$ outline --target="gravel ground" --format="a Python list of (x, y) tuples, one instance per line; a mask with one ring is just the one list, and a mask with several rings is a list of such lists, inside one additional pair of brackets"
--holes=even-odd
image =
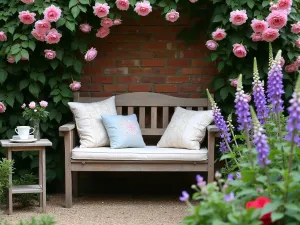
[[(75, 199), (73, 207), (70, 209), (63, 208), (64, 200), (64, 195), (52, 195), (47, 202), (47, 214), (54, 217), (58, 225), (171, 225), (180, 224), (186, 214), (186, 205), (178, 201), (178, 197), (170, 196), (131, 196), (125, 195), (117, 196), (113, 195), (105, 196), (86, 196)], [(27, 220), (34, 216), (38, 217), (42, 215), (39, 211), (39, 207), (33, 207), (22, 209), (15, 208), (12, 216), (4, 215), (4, 220), (7, 220), (10, 224), (15, 224), (20, 220)]]

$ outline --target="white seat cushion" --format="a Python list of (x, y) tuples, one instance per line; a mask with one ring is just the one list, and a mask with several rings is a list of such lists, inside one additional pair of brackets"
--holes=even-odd
[(125, 161), (190, 161), (194, 162), (207, 160), (207, 149), (205, 148), (198, 150), (193, 150), (170, 148), (159, 148), (155, 146), (147, 146), (144, 148), (132, 148), (116, 149), (112, 149), (108, 147), (90, 148), (81, 148), (77, 147), (72, 150), (72, 159), (88, 160), (92, 160)]

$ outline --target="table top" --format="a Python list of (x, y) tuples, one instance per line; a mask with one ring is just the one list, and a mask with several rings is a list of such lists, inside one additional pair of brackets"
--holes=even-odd
[(7, 140), (0, 140), (0, 146), (3, 147), (41, 147), (52, 146), (52, 142), (51, 142), (47, 139), (41, 139), (35, 142), (27, 143), (22, 143), (10, 142), (12, 141), (5, 139)]

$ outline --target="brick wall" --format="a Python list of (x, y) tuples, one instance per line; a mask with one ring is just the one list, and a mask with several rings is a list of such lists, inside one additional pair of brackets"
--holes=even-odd
[[(120, 93), (129, 92), (155, 92), (184, 97), (198, 97), (203, 94), (210, 83), (217, 74), (216, 65), (212, 63), (205, 62), (208, 52), (205, 46), (205, 28), (198, 40), (190, 44), (185, 44), (183, 40), (177, 40), (176, 36), (178, 32), (195, 22), (188, 19), (188, 16), (182, 13), (180, 18), (176, 23), (166, 22), (159, 12), (152, 12), (151, 16), (142, 17), (137, 21), (124, 15), (122, 25), (112, 27), (110, 35), (104, 39), (97, 39), (97, 43), (90, 44), (98, 49), (98, 57), (93, 61), (85, 65), (81, 91), (82, 95), (87, 96), (109, 96)], [(202, 20), (203, 24), (207, 23), (204, 13)]]

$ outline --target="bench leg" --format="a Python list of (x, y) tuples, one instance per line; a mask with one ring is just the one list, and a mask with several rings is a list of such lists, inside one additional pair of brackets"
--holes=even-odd
[(71, 208), (72, 206), (72, 181), (71, 162), (71, 149), (73, 145), (73, 134), (70, 132), (68, 132), (65, 136), (65, 207), (67, 208)]
[(71, 208), (72, 206), (72, 181), (71, 170), (66, 170), (65, 173), (65, 207), (67, 208)]
[(72, 186), (73, 192), (73, 197), (77, 198), (78, 196), (78, 188), (79, 188), (78, 186), (79, 172), (75, 171), (72, 171), (72, 182), (73, 188)]
[(208, 183), (210, 183), (214, 181), (214, 156), (215, 138), (215, 133), (209, 132), (208, 133), (208, 180), (207, 178)]

